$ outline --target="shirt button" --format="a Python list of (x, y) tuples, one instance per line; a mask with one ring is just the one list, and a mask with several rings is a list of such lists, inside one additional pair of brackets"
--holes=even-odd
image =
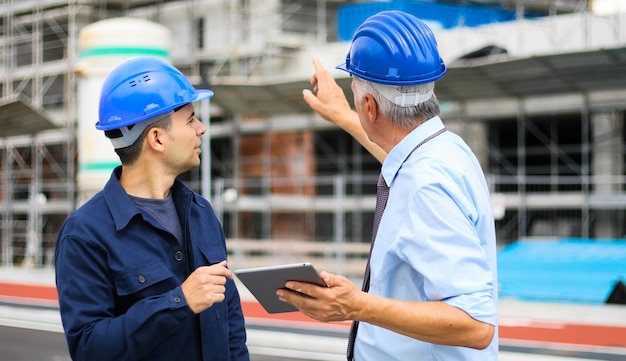
[(179, 303), (181, 302), (181, 298), (176, 296), (176, 298), (175, 296), (173, 300), (174, 302), (175, 303)]
[(180, 262), (181, 261), (182, 261), (184, 257), (184, 253), (182, 251), (178, 251), (176, 252), (175, 253), (175, 257), (174, 255), (175, 260)]
[(139, 275), (138, 277), (138, 281), (141, 283), (145, 283), (146, 279), (144, 275)]

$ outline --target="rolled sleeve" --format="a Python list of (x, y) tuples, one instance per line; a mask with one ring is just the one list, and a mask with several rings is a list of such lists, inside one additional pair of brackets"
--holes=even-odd
[(454, 297), (442, 300), (442, 301), (451, 306), (457, 307), (465, 312), (473, 318), (479, 321), (493, 325), (497, 325), (497, 315), (496, 304), (490, 292), (476, 292), (471, 294)]

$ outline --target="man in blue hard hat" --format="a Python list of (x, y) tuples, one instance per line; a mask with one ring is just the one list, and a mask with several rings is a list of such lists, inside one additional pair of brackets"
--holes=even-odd
[(72, 360), (122, 360), (249, 361), (244, 323), (239, 296), (226, 261), (227, 253), (223, 231), (208, 201), (176, 179), (178, 175), (200, 165), (200, 137), (207, 129), (195, 116), (193, 103), (214, 95), (211, 90), (196, 90), (179, 70), (156, 58), (142, 57), (123, 62), (108, 75), (103, 85), (100, 101), (99, 120), (95, 126), (110, 139), (123, 165), (114, 170), (105, 187), (69, 217), (58, 234), (55, 264), (61, 316)]
[(356, 112), (351, 110), (342, 91), (318, 60), (314, 58), (315, 72), (312, 81), (316, 94), (306, 89), (303, 93), (305, 101), (321, 116), (345, 129), (370, 151), (382, 164), (372, 243), (362, 290), (357, 289), (351, 281), (342, 276), (321, 272), (327, 288), (299, 282), (287, 282), (286, 289), (276, 290), (279, 298), (296, 306), (305, 314), (322, 321), (353, 320), (348, 346), (348, 360), (467, 360), (482, 361), (497, 360), (497, 284), (495, 230), (488, 187), (477, 159), (462, 139), (446, 129), (439, 116), (440, 110), (434, 91), (434, 83), (446, 73), (446, 67), (439, 55), (436, 40), (430, 29), (416, 17), (399, 11), (385, 11), (368, 18), (356, 31), (345, 63), (337, 67), (351, 74)]

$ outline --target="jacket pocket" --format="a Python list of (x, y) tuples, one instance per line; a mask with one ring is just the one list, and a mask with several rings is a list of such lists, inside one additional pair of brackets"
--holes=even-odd
[(137, 293), (154, 285), (173, 277), (171, 270), (164, 264), (160, 262), (149, 264), (130, 270), (114, 274), (114, 280), (116, 287), (118, 296), (122, 297)]
[(224, 247), (220, 246), (200, 246), (199, 249), (203, 257), (203, 263), (210, 265), (218, 263), (223, 261), (227, 259), (227, 255)]

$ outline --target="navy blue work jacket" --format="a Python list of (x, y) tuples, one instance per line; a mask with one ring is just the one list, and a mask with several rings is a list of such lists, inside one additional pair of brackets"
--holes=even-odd
[(196, 315), (188, 307), (180, 286), (191, 271), (200, 266), (217, 263), (227, 258), (225, 239), (221, 226), (208, 201), (176, 180), (171, 191), (180, 220), (186, 246), (181, 246), (175, 237), (148, 214), (144, 214), (137, 208), (119, 183), (121, 168), (117, 168), (103, 190), (74, 212), (66, 221), (58, 234), (55, 265), (61, 315), (72, 360), (103, 361), (139, 360), (232, 361), (249, 360), (244, 323), (238, 292), (233, 281), (227, 280), (225, 300)]

